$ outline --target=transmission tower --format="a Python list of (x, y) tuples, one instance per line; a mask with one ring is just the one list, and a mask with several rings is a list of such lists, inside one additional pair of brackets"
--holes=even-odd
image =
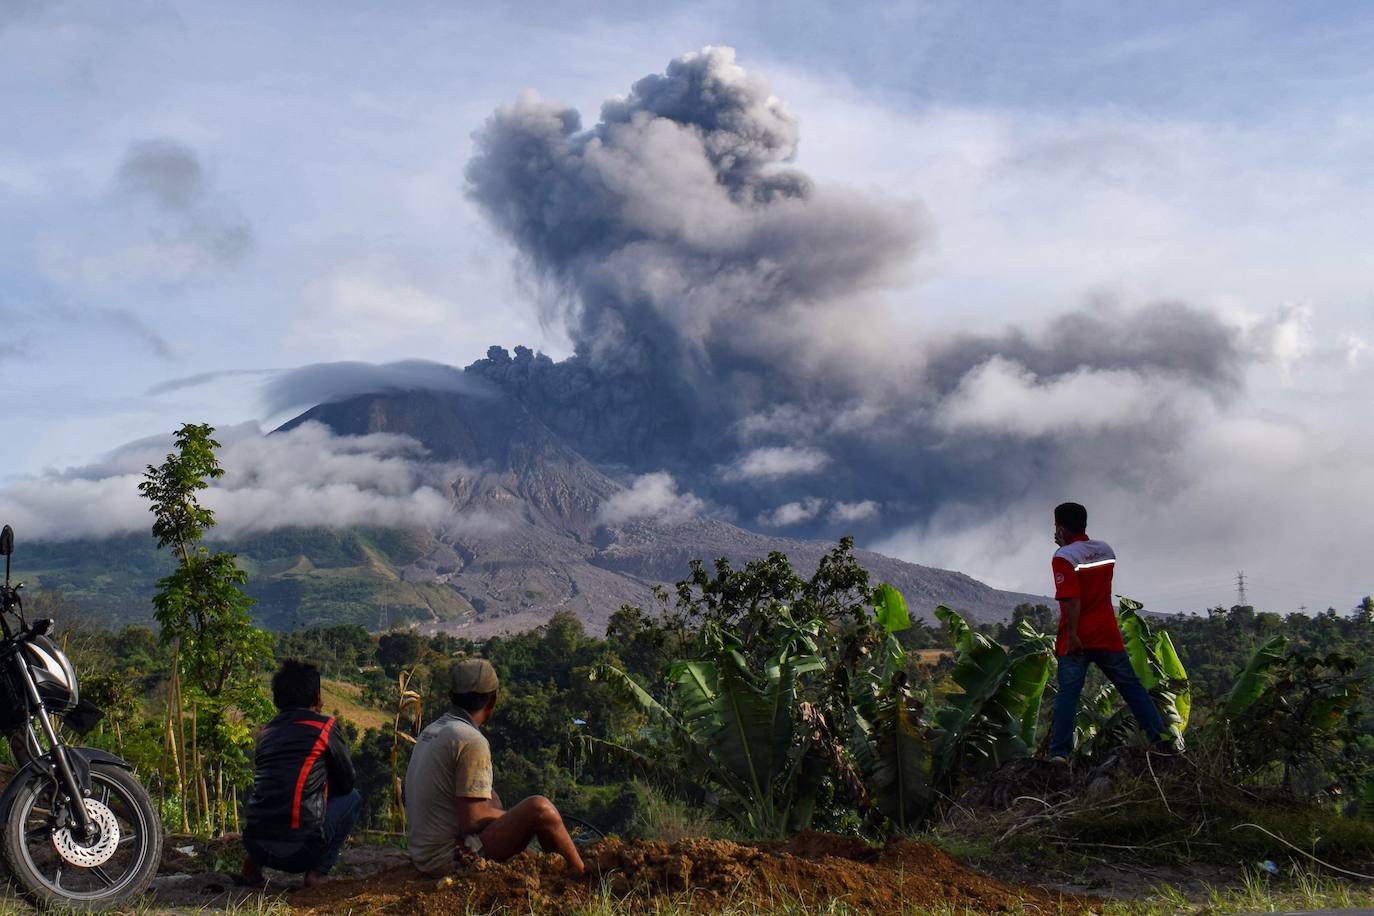
[(1236, 580), (1237, 584), (1237, 605), (1244, 607), (1249, 605), (1245, 582), (1246, 578), (1244, 571), (1237, 572)]

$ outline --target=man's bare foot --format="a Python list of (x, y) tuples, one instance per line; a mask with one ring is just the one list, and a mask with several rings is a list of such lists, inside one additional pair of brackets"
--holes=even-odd
[(313, 870), (305, 872), (302, 884), (303, 888), (312, 888), (328, 879), (326, 876)]
[(262, 887), (266, 885), (266, 879), (260, 867), (250, 858), (245, 856), (241, 872), (240, 878), (243, 884), (253, 887)]

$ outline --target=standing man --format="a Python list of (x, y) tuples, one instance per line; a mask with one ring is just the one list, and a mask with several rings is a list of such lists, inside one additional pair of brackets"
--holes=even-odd
[(361, 812), (361, 797), (354, 787), (355, 775), (348, 747), (333, 718), (322, 715), (320, 671), (315, 665), (287, 658), (272, 679), (273, 700), (280, 713), (259, 732), (254, 759), (254, 784), (247, 802), (243, 841), (246, 853), (242, 876), (247, 883), (262, 884), (264, 866), (304, 875), (304, 887), (314, 886), (330, 871)]
[(422, 873), (439, 876), (453, 870), (455, 863), (475, 854), (501, 863), (515, 856), (537, 838), (542, 849), (562, 855), (574, 873), (582, 874), (586, 868), (554, 805), (544, 796), (531, 796), (507, 811), (493, 788), (493, 772), (489, 744), (480, 729), (493, 715), (499, 687), (496, 672), (488, 660), (474, 658), (456, 662), (450, 670), (450, 709), (421, 732), (408, 765), (404, 788), (408, 850), (413, 864)]
[(1089, 663), (1096, 664), (1121, 694), (1139, 725), (1153, 744), (1163, 747), (1171, 746), (1172, 738), (1158, 710), (1131, 665), (1112, 604), (1112, 586), (1116, 556), (1107, 543), (1089, 538), (1086, 533), (1087, 511), (1081, 504), (1066, 502), (1054, 508), (1054, 538), (1059, 548), (1052, 559), (1052, 570), (1061, 611), (1056, 644), (1058, 660), (1058, 690), (1053, 711), (1050, 760), (1066, 763), (1073, 747), (1080, 698)]

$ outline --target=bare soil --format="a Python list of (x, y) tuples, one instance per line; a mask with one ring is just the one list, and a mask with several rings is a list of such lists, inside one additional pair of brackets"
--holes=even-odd
[(673, 843), (607, 840), (586, 849), (587, 876), (574, 877), (557, 856), (528, 852), (505, 864), (482, 862), (470, 871), (442, 880), (422, 877), (407, 865), (392, 866), (370, 876), (332, 881), (315, 888), (290, 892), (287, 898), (296, 912), (312, 914), (389, 913), (437, 916), (448, 914), (519, 912), (565, 913), (609, 890), (631, 910), (650, 911), (669, 901), (702, 913), (718, 912), (724, 904), (785, 904), (813, 906), (840, 900), (855, 910), (895, 914), (904, 908), (944, 906), (986, 912), (1041, 908), (1052, 911), (1078, 909), (1088, 901), (1035, 887), (1011, 885), (969, 869), (929, 844), (903, 840), (878, 849), (856, 839), (809, 833), (785, 843), (744, 845), (719, 840), (687, 839)]

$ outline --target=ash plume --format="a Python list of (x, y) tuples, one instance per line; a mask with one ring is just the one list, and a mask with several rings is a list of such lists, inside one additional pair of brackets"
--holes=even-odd
[(499, 347), (467, 369), (516, 396), (592, 458), (641, 472), (670, 471), (683, 486), (746, 517), (820, 532), (926, 521), (944, 504), (996, 506), (1124, 464), (1123, 484), (1169, 476), (1168, 447), (1188, 431), (1200, 406), (1220, 404), (1239, 390), (1249, 355), (1236, 330), (1185, 304), (1161, 303), (1131, 310), (1101, 301), (1049, 321), (1043, 329), (978, 328), (953, 336), (919, 338), (890, 326), (877, 303), (920, 255), (932, 229), (920, 204), (819, 186), (791, 164), (799, 147), (799, 122), (763, 79), (740, 68), (729, 48), (710, 47), (681, 57), (603, 105), (598, 123), (584, 130), (578, 112), (530, 92), (495, 112), (478, 133), (466, 172), (469, 196), (515, 247), (521, 268), (547, 288), (575, 344), (575, 356), (558, 363), (520, 347), (513, 356)]

